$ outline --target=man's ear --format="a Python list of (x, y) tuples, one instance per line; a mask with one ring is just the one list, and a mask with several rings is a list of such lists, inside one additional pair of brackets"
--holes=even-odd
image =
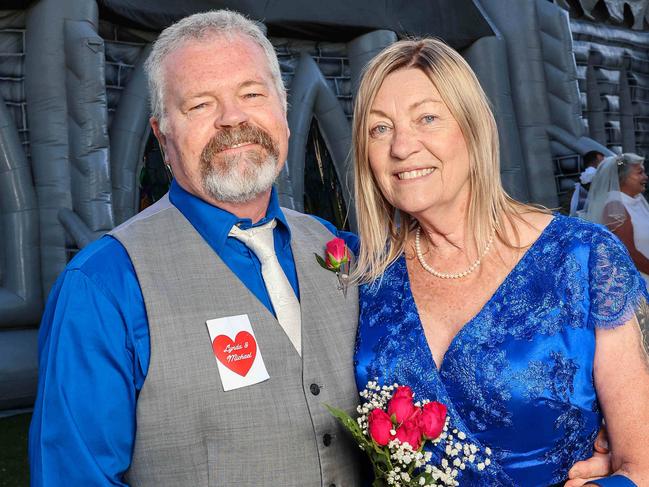
[(163, 159), (166, 163), (166, 138), (164, 134), (160, 128), (160, 123), (156, 117), (151, 117), (149, 121), (155, 136), (158, 141), (163, 157)]

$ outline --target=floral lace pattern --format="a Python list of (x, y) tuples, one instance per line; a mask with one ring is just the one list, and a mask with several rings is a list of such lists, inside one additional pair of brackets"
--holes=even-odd
[(589, 456), (601, 419), (593, 383), (593, 361), (595, 345), (595, 329), (620, 326), (630, 319), (638, 305), (647, 295), (643, 280), (633, 265), (623, 245), (603, 227), (557, 215), (477, 315), (464, 325), (453, 340), (438, 371), (427, 344), (410, 287), (405, 258), (401, 257), (388, 269), (382, 279), (360, 288), (360, 317), (355, 360), (357, 381), (361, 386), (374, 377), (382, 383), (397, 382), (410, 385), (419, 397), (443, 402), (473, 436), (474, 441), (493, 448), (496, 466), (480, 472), (464, 473), (466, 485), (548, 485), (565, 479), (571, 464)]

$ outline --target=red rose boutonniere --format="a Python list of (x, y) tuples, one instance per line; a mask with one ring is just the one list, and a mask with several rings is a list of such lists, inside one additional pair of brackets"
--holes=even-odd
[(326, 243), (325, 256), (324, 260), (320, 255), (315, 254), (316, 260), (323, 268), (336, 273), (339, 281), (339, 289), (342, 290), (345, 297), (349, 278), (349, 269), (351, 254), (343, 239), (337, 237)]

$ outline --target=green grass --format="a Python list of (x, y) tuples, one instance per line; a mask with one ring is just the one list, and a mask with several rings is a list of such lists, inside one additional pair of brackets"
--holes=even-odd
[(27, 442), (29, 423), (31, 419), (31, 414), (24, 414), (0, 419), (0, 487), (18, 487), (29, 486), (29, 472), (27, 456)]

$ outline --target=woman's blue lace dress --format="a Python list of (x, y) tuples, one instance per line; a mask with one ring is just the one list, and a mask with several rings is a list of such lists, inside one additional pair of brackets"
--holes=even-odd
[(437, 400), (446, 404), (453, 423), (479, 445), (493, 449), (493, 463), (482, 472), (472, 467), (460, 473), (460, 485), (496, 486), (501, 485), (546, 486), (566, 479), (569, 468), (577, 461), (591, 456), (594, 440), (602, 418), (593, 381), (593, 362), (595, 347), (595, 329), (616, 327), (629, 320), (640, 302), (648, 296), (644, 282), (632, 263), (624, 246), (603, 227), (568, 217), (556, 216), (482, 309), (457, 334), (446, 353), (439, 372), (430, 353), (412, 294), (404, 256), (400, 257), (385, 273), (382, 280), (360, 287), (360, 317), (355, 359), (357, 385), (361, 391), (367, 382), (376, 378), (380, 384), (398, 383), (411, 386), (419, 399)]

